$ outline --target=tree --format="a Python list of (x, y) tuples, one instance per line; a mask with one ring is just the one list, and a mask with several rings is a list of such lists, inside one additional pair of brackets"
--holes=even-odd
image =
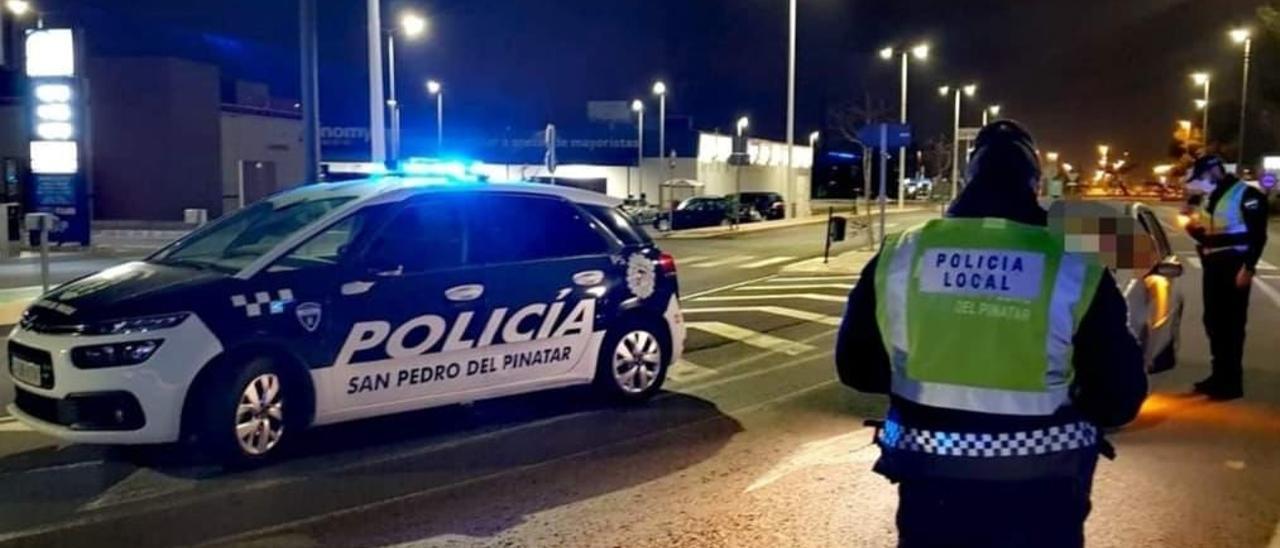
[(875, 123), (894, 121), (894, 111), (882, 100), (873, 100), (869, 92), (864, 91), (862, 101), (848, 101), (837, 104), (829, 109), (827, 115), (827, 126), (836, 131), (838, 135), (848, 142), (859, 143), (858, 132), (864, 126)]

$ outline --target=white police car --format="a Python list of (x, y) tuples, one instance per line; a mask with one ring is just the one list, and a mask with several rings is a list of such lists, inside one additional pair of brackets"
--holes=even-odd
[(189, 440), (229, 461), (252, 461), (271, 455), (293, 432), (311, 426), (589, 382), (622, 400), (643, 400), (658, 391), (685, 342), (674, 262), (617, 208), (621, 201), (585, 191), (548, 185), (470, 183), (426, 177), (390, 176), (359, 181), (307, 186), (262, 201), (180, 239), (144, 261), (125, 264), (57, 287), (27, 310), (7, 343), (17, 392), (9, 413), (33, 428), (76, 443), (147, 444)]

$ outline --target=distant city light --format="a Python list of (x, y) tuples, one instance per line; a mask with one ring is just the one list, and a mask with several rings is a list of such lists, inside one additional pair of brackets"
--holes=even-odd
[(439, 94), (442, 88), (442, 84), (438, 81), (433, 79), (434, 80), (428, 80), (426, 87), (428, 91), (431, 95)]
[(1208, 101), (1201, 99), (1193, 100), (1197, 110), (1203, 110), (1208, 106)]
[(1195, 85), (1203, 85), (1210, 81), (1210, 75), (1205, 72), (1197, 72), (1190, 75)]
[(999, 116), (1002, 108), (1000, 105), (992, 105), (988, 107), (988, 112), (993, 116)]
[(644, 108), (644, 104), (640, 99), (635, 99), (631, 104), (631, 110), (638, 113), (643, 112)]
[(971, 97), (975, 95), (977, 90), (977, 84), (970, 84), (963, 87), (963, 91), (965, 95)]
[(661, 96), (666, 94), (667, 90), (665, 83), (661, 81), (658, 81), (653, 84), (652, 90), (653, 94)]
[(940, 87), (939, 88), (939, 93), (940, 95), (945, 97), (946, 96), (950, 93), (950, 87), (948, 86), (942, 86)]
[(1233, 41), (1238, 44), (1242, 44), (1251, 38), (1251, 31), (1246, 28), (1238, 28), (1230, 31), (1229, 34)]
[(1050, 151), (1046, 155), (1046, 159), (1052, 163), (1056, 163), (1059, 159), (1059, 153)]
[(879, 55), (882, 59), (887, 60), (892, 60), (894, 53), (894, 49), (891, 47), (886, 47), (878, 51)]

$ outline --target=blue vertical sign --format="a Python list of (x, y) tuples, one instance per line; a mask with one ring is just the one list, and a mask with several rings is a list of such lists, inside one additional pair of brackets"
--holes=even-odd
[(30, 88), (30, 151), (32, 182), (30, 189), (28, 211), (52, 213), (60, 220), (49, 240), (58, 243), (74, 242), (87, 246), (90, 242), (90, 213), (85, 164), (85, 134), (83, 88), (78, 72), (79, 59), (74, 31), (64, 28), (30, 30), (26, 38), (26, 71)]

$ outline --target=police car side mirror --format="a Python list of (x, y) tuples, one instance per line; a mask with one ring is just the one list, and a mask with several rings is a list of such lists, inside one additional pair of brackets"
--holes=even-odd
[(1182, 276), (1184, 269), (1182, 264), (1173, 259), (1165, 259), (1155, 265), (1151, 274), (1159, 275), (1168, 278), (1176, 278)]

